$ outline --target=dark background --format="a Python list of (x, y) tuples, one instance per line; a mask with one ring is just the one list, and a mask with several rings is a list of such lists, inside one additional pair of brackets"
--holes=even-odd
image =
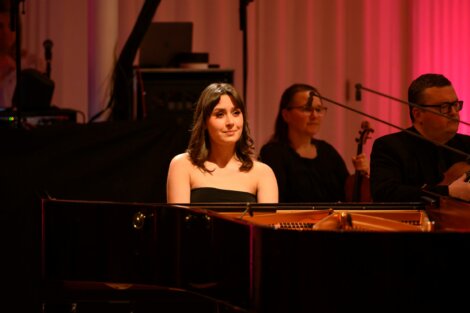
[(2, 311), (9, 307), (10, 312), (31, 312), (32, 306), (36, 305), (40, 268), (40, 245), (41, 197), (48, 197), (60, 199), (163, 203), (167, 201), (165, 188), (168, 165), (173, 156), (185, 150), (189, 136), (189, 128), (176, 124), (169, 120), (166, 123), (149, 119), (144, 121), (125, 121), (88, 124), (60, 124), (30, 129), (7, 127), (0, 128), (0, 140), (2, 147), (0, 154), (1, 169), (0, 174), (0, 220), (2, 224), (2, 282), (4, 286), (2, 294)]

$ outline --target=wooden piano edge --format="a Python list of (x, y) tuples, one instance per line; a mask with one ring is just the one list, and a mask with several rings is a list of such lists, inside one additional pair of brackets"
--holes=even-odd
[(470, 232), (470, 202), (446, 196), (442, 196), (428, 192), (429, 196), (422, 199), (426, 202), (426, 206), (425, 210), (430, 219), (435, 223), (435, 231)]

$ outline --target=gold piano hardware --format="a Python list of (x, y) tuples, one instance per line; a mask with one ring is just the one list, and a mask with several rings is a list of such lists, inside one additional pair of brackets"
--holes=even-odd
[[(434, 230), (434, 226), (424, 211), (419, 210), (338, 210), (328, 209), (330, 210), (285, 210), (267, 213), (265, 212), (254, 212), (253, 216), (248, 215), (244, 215), (241, 219), (250, 223), (276, 229), (283, 229), (305, 231), (323, 231), (327, 230), (356, 231), (385, 231), (389, 232), (398, 231), (409, 231), (426, 232)], [(223, 215), (228, 215), (235, 218), (240, 216), (233, 213), (223, 213)]]

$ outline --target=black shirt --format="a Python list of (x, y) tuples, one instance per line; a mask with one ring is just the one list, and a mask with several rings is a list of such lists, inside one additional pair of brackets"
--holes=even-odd
[[(377, 138), (374, 142), (371, 154), (371, 167), (370, 180), (372, 197), (374, 201), (422, 201), (422, 196), (426, 194), (423, 190), (427, 190), (444, 196), (448, 196), (448, 186), (439, 184), (443, 179), (445, 173), (454, 163), (466, 161), (466, 153), (470, 153), (470, 136), (457, 134), (445, 145), (464, 152), (464, 154), (457, 153), (411, 134), (402, 131)], [(412, 127), (407, 130), (418, 134), (416, 129)]]
[(279, 202), (284, 203), (327, 202), (345, 201), (345, 182), (349, 174), (345, 162), (333, 146), (323, 140), (314, 139), (312, 142), (316, 147), (317, 151), (317, 158), (311, 159), (302, 157), (292, 148), (288, 144), (271, 142), (264, 145), (261, 149), (259, 159), (268, 165), (273, 169), (277, 180), (279, 191)]
[(251, 193), (233, 190), (227, 190), (209, 187), (204, 187), (202, 188), (195, 188), (191, 190), (190, 201), (192, 203), (199, 203), (222, 202), (257, 202), (257, 196)]

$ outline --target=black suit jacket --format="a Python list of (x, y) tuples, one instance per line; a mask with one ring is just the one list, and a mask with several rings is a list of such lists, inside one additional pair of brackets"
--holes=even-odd
[[(448, 186), (439, 184), (443, 180), (445, 172), (455, 163), (467, 161), (470, 150), (470, 136), (457, 134), (444, 145), (461, 151), (463, 153), (457, 153), (451, 150), (410, 134), (404, 131), (382, 136), (375, 140), (372, 148), (370, 181), (371, 185), (371, 194), (374, 201), (385, 202), (391, 201), (396, 202), (421, 201), (426, 194), (426, 190), (446, 196), (448, 195)], [(407, 130), (418, 134), (416, 129), (412, 127)]]

